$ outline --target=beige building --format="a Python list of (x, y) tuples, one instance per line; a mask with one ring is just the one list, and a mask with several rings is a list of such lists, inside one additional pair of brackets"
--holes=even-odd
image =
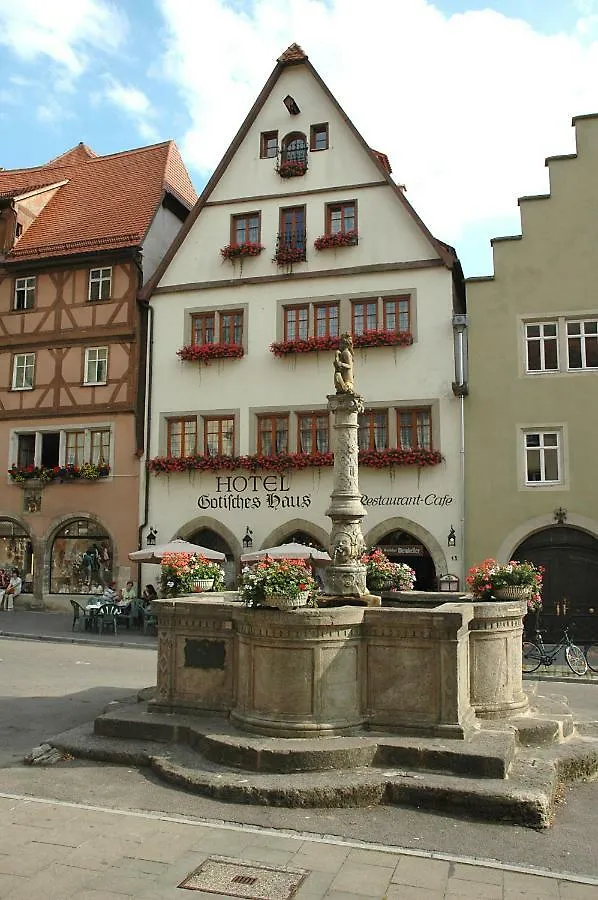
[(359, 428), (360, 484), (365, 506), (364, 533), (367, 544), (384, 546), (390, 556), (413, 564), (420, 588), (432, 588), (447, 571), (462, 577), (461, 397), (455, 396), (454, 315), (464, 318), (462, 270), (453, 250), (432, 236), (393, 179), (387, 157), (369, 147), (297, 45), (285, 51), (146, 292), (153, 309), (146, 530), (157, 528), (159, 543), (177, 535), (226, 552), (232, 580), (245, 542), (251, 537), (254, 549), (296, 539), (326, 547), (330, 521), (326, 515), (332, 484), (333, 433), (325, 395), (333, 392), (333, 351), (343, 330), (354, 334), (356, 384), (367, 405)]
[(575, 117), (576, 154), (548, 158), (550, 194), (520, 198), (522, 234), (493, 239), (494, 276), (468, 279), (469, 359), (470, 393), (467, 402), (466, 433), (466, 555), (469, 566), (487, 557), (528, 559), (546, 567), (544, 598), (546, 625), (557, 633), (565, 619), (576, 619), (576, 636), (598, 635), (598, 487), (592, 425), (598, 392), (598, 300), (595, 271), (598, 199), (598, 116)]

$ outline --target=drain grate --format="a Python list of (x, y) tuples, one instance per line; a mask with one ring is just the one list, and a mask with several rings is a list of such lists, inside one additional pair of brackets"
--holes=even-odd
[(188, 875), (178, 887), (190, 890), (194, 890), (248, 900), (289, 900), (293, 897), (308, 873), (304, 870), (281, 869), (258, 864), (241, 863), (234, 859), (226, 857), (214, 856), (204, 861), (199, 867)]

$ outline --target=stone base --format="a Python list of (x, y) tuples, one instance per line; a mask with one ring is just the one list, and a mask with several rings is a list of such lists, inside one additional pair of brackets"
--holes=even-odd
[(322, 595), (318, 597), (317, 602), (318, 608), (332, 608), (344, 606), (359, 606), (374, 607), (381, 606), (381, 597), (376, 595), (366, 593), (359, 596), (353, 597), (349, 597), (337, 595)]

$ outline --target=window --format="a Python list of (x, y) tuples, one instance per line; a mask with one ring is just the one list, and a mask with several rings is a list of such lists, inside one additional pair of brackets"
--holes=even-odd
[(34, 308), (35, 298), (36, 279), (34, 275), (29, 277), (17, 278), (15, 282), (14, 310), (27, 310)]
[(95, 384), (106, 384), (107, 376), (108, 348), (87, 348), (85, 351), (85, 363), (84, 384), (90, 385)]
[(339, 334), (339, 307), (338, 303), (327, 303), (314, 305), (315, 331), (316, 337), (337, 337)]
[(35, 353), (24, 353), (22, 354), (15, 354), (13, 362), (13, 373), (12, 388), (15, 390), (25, 390), (32, 389), (34, 385), (35, 363)]
[(394, 332), (410, 332), (410, 300), (409, 296), (401, 296), (397, 297), (383, 298), (383, 327), (385, 331)]
[(207, 456), (232, 456), (234, 452), (234, 419), (230, 417), (204, 418), (204, 451)]
[(230, 311), (213, 311), (192, 315), (191, 339), (192, 343), (197, 345), (212, 344), (228, 344), (241, 345), (243, 341), (243, 335), (244, 315), (242, 310), (232, 310)]
[(305, 206), (282, 209), (280, 213), (280, 223), (279, 246), (285, 249), (300, 249), (305, 251), (306, 242), (306, 225)]
[(352, 329), (353, 335), (360, 335), (367, 331), (373, 331), (377, 330), (378, 322), (378, 307), (377, 300), (369, 300), (365, 301), (354, 301), (352, 304)]
[(246, 242), (259, 243), (260, 237), (260, 212), (243, 214), (231, 216), (231, 243), (241, 244)]
[(281, 154), (282, 162), (294, 162), (307, 164), (307, 142), (304, 134), (296, 132), (288, 135), (283, 139)]
[(356, 203), (354, 201), (338, 204), (328, 204), (326, 207), (326, 232), (330, 234), (344, 234), (356, 230), (357, 225), (356, 214)]
[(172, 418), (167, 420), (167, 455), (173, 457), (186, 457), (195, 455), (197, 452), (197, 420), (195, 416), (190, 417)]
[(397, 409), (397, 421), (398, 443), (399, 448), (407, 450), (417, 449), (432, 450), (431, 412), (429, 408)]
[(19, 434), (17, 438), (17, 457), (16, 464), (20, 467), (34, 466), (35, 462), (36, 433), (30, 434)]
[(375, 410), (373, 411), (367, 411), (358, 417), (358, 445), (360, 450), (380, 450), (388, 448), (388, 415), (387, 410)]
[(105, 268), (90, 269), (89, 280), (89, 300), (94, 301), (110, 299), (111, 293), (111, 285), (112, 269), (109, 267)]
[(526, 484), (533, 484), (543, 483), (547, 484), (560, 482), (560, 460), (559, 431), (538, 431), (525, 433), (525, 450)]
[(273, 158), (277, 156), (278, 148), (278, 131), (270, 131), (268, 132), (262, 132), (260, 142), (260, 158)]
[(568, 369), (589, 369), (598, 367), (598, 319), (567, 321), (567, 337)]
[(329, 451), (329, 417), (328, 413), (311, 413), (298, 415), (298, 451), (301, 453), (325, 453)]
[(525, 328), (527, 372), (538, 372), (557, 371), (559, 367), (558, 356), (557, 322), (539, 322), (537, 323), (526, 323)]
[(310, 131), (310, 148), (312, 151), (328, 149), (329, 145), (328, 123), (324, 123), (322, 124), (312, 125)]
[(258, 416), (258, 454), (266, 456), (271, 456), (288, 452), (288, 444), (289, 418), (288, 414)]
[(309, 328), (309, 310), (308, 306), (303, 306), (299, 307), (293, 307), (285, 308), (284, 313), (284, 340), (289, 341), (300, 339), (304, 340), (308, 338)]
[(90, 431), (90, 461), (96, 465), (102, 462), (107, 463), (110, 458), (110, 453), (111, 435), (109, 429), (95, 429)]
[(68, 465), (80, 465), (84, 462), (85, 442), (85, 431), (66, 432), (65, 457), (65, 463)]

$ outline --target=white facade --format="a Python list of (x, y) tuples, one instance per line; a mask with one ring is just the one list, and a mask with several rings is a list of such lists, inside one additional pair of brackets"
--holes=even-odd
[[(198, 204), (173, 256), (163, 265), (151, 301), (153, 316), (149, 458), (168, 456), (169, 419), (197, 419), (197, 453), (204, 454), (205, 418), (226, 417), (234, 420), (234, 455), (247, 456), (259, 452), (258, 415), (288, 413), (288, 453), (299, 450), (298, 414), (327, 412), (327, 394), (333, 393), (332, 350), (275, 357), (268, 347), (285, 338), (285, 310), (290, 307), (309, 307), (309, 335), (314, 336), (314, 306), (337, 304), (339, 332), (352, 330), (352, 302), (367, 299), (377, 304), (378, 330), (384, 327), (384, 299), (408, 296), (412, 346), (381, 346), (355, 350), (355, 384), (368, 410), (388, 413), (385, 441), (390, 449), (399, 447), (397, 410), (428, 409), (432, 428), (430, 448), (442, 453), (442, 463), (428, 466), (360, 467), (360, 485), (367, 513), (362, 525), (366, 544), (397, 545), (396, 556), (417, 564), (408, 552), (430, 554), (434, 565), (421, 568), (421, 587), (434, 587), (430, 579), (450, 572), (462, 577), (462, 495), (460, 401), (453, 395), (454, 367), (452, 318), (455, 306), (451, 254), (432, 238), (305, 59), (287, 63), (284, 56)], [(331, 521), (325, 516), (332, 486), (332, 468), (310, 468), (279, 473), (266, 469), (149, 474), (148, 524), (158, 528), (160, 542), (177, 535), (203, 543), (202, 528), (217, 533), (237, 562), (247, 527), (253, 532), (253, 549), (282, 542), (299, 530), (326, 546)], [(192, 339), (192, 316), (205, 312), (242, 311), (244, 358), (201, 363), (179, 360), (176, 351)], [(262, 133), (277, 132), (279, 145), (290, 131), (305, 134), (309, 148), (311, 127), (325, 122), (328, 128), (328, 149), (307, 151), (308, 171), (302, 176), (282, 179), (275, 169), (277, 159), (260, 157)], [(291, 272), (273, 262), (282, 207), (305, 207), (306, 261), (293, 264)], [(326, 231), (326, 205), (352, 202), (357, 208), (358, 245), (317, 251), (312, 242)], [(222, 259), (220, 249), (231, 241), (231, 216), (260, 212), (262, 254), (234, 263)], [(289, 94), (301, 111), (291, 116), (282, 101)], [(451, 527), (456, 533), (455, 547), (446, 546)]]

